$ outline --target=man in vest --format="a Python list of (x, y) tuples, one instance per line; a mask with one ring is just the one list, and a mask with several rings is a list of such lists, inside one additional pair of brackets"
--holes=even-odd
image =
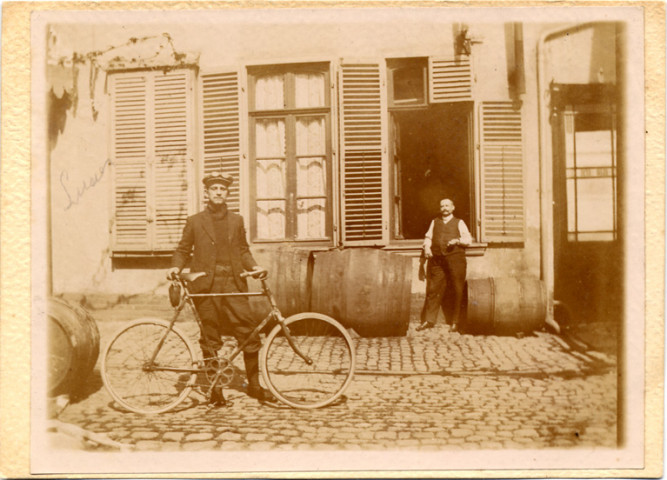
[(433, 219), (426, 234), (423, 246), (425, 256), (428, 260), (427, 275), (426, 297), (421, 316), (422, 323), (417, 327), (418, 331), (431, 328), (435, 325), (445, 291), (450, 286), (453, 290), (454, 304), (452, 316), (452, 331), (457, 331), (459, 327), (459, 315), (466, 275), (466, 269), (465, 246), (470, 245), (472, 239), (465, 222), (453, 215), (455, 208), (453, 201), (447, 198), (440, 200), (440, 211), (441, 215)]
[[(245, 270), (261, 271), (260, 278), (266, 278), (266, 270), (258, 266), (249, 249), (242, 217), (228, 210), (226, 201), (233, 178), (221, 171), (204, 177), (203, 181), (208, 204), (203, 211), (187, 219), (180, 241), (173, 255), (171, 268), (166, 275), (169, 279), (184, 268), (192, 254), (191, 272), (205, 272), (206, 276), (201, 277), (194, 281), (191, 290), (195, 293), (236, 293), (249, 291), (246, 280), (239, 275)], [(248, 297), (200, 297), (195, 299), (197, 310), (202, 322), (200, 345), (204, 359), (213, 362), (222, 345), (221, 334), (230, 330), (239, 343), (243, 342), (253, 330), (257, 323), (250, 306)], [(262, 401), (275, 401), (271, 393), (261, 387), (259, 381), (258, 352), (261, 346), (259, 339), (255, 338), (244, 347), (244, 360), (248, 382), (247, 395)], [(216, 406), (225, 406), (226, 402), (221, 388), (215, 388), (209, 401)]]

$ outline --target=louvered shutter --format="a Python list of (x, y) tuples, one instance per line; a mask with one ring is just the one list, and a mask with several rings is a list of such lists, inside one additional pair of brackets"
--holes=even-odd
[(113, 250), (143, 250), (149, 248), (147, 184), (147, 173), (149, 100), (147, 93), (149, 80), (144, 72), (130, 75), (113, 76), (111, 80), (112, 106), (112, 155), (114, 224), (113, 233)]
[(386, 101), (383, 83), (381, 78), (382, 72), (379, 63), (342, 63), (339, 75), (340, 128), (342, 163), (342, 194), (343, 242), (347, 245), (358, 245), (381, 244), (386, 241), (383, 226), (383, 166), (385, 129), (383, 123), (383, 113)]
[(154, 79), (154, 194), (155, 221), (154, 242), (154, 250), (169, 250), (175, 248), (180, 238), (183, 227), (188, 216), (191, 212), (191, 199), (194, 189), (192, 184), (193, 144), (193, 119), (192, 70), (179, 70), (166, 73), (156, 72)]
[(522, 137), (522, 120), (521, 111), (514, 108), (512, 102), (503, 101), (501, 102), (481, 102), (480, 107), (480, 130), (481, 224), (482, 240), (486, 242), (522, 242), (524, 238), (524, 199)]
[(218, 171), (222, 171), (233, 176), (235, 180), (230, 189), (227, 204), (230, 210), (238, 212), (239, 208), (240, 138), (239, 93), (239, 76), (237, 71), (231, 72), (202, 72), (200, 85), (201, 91), (201, 122), (202, 128), (201, 141), (203, 156), (203, 175)]
[(450, 58), (451, 59), (429, 57), (429, 67), (428, 71), (429, 85), (429, 99), (430, 103), (446, 103), (472, 100), (473, 78), (470, 57)]
[(158, 71), (115, 74), (111, 75), (112, 111), (112, 155), (113, 189), (113, 250), (117, 252), (170, 251), (176, 246), (187, 217), (192, 211), (192, 173), (193, 153), (192, 149), (193, 109), (192, 70), (176, 70), (165, 73)]

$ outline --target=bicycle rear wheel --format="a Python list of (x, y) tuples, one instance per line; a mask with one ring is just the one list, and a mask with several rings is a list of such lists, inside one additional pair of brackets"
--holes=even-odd
[(347, 331), (335, 320), (325, 315), (314, 313), (303, 313), (287, 317), (285, 323), (296, 346), (308, 358), (313, 361), (310, 365), (291, 347), (281, 326), (277, 325), (268, 336), (261, 352), (262, 374), (269, 390), (281, 401), (295, 408), (317, 408), (329, 405), (339, 399), (352, 380), (355, 367), (355, 352), (352, 340)]
[[(121, 329), (108, 344), (103, 354), (101, 368), (102, 378), (105, 386), (115, 401), (124, 408), (135, 413), (150, 414), (165, 412), (175, 407), (188, 396), (196, 379), (196, 375), (193, 371), (194, 363), (193, 349), (186, 337), (177, 330), (169, 327), (169, 323), (159, 319), (139, 319)], [(151, 365), (150, 360), (162, 339), (163, 343)]]

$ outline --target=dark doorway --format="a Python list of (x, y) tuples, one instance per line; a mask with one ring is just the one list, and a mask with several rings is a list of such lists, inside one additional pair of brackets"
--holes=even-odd
[(452, 198), (456, 207), (455, 215), (464, 220), (467, 225), (472, 225), (471, 176), (471, 103), (457, 103), (431, 106), (417, 109), (397, 109), (391, 112), (392, 128), (393, 188), (394, 207), (393, 216), (393, 239), (422, 239), (433, 217), (439, 213), (439, 201), (444, 198)]
[(554, 266), (554, 298), (557, 302), (556, 312), (558, 323), (575, 324), (599, 322), (617, 322), (621, 320), (623, 285), (622, 270), (622, 250), (618, 235), (617, 183), (617, 153), (615, 95), (613, 87), (602, 85), (554, 85), (552, 92), (553, 112), (552, 116), (554, 160), (553, 164)]

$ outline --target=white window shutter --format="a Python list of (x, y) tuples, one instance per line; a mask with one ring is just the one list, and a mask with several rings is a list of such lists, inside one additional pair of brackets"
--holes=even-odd
[(188, 215), (192, 213), (193, 113), (192, 70), (175, 70), (167, 72), (157, 71), (113, 74), (111, 79), (112, 109), (113, 218), (112, 249), (117, 252), (132, 251), (138, 252), (171, 251), (176, 246)]
[(235, 212), (239, 212), (240, 136), (240, 114), (239, 75), (237, 71), (203, 71), (201, 75), (200, 89), (201, 87), (201, 149), (203, 156), (203, 175), (218, 171), (222, 171), (234, 177), (234, 182), (231, 186), (227, 202), (228, 207)]
[(193, 89), (192, 70), (177, 70), (166, 73), (156, 72), (154, 78), (154, 152), (153, 184), (155, 216), (154, 250), (171, 250), (177, 245), (187, 218), (191, 211), (191, 199), (194, 191), (193, 178)]
[(111, 161), (113, 176), (113, 219), (112, 246), (113, 250), (145, 250), (150, 248), (148, 217), (147, 179), (149, 143), (148, 125), (149, 117), (148, 79), (146, 73), (137, 73), (129, 75), (114, 75), (111, 79), (112, 106), (111, 111), (112, 136)]
[(428, 73), (429, 85), (429, 103), (447, 103), (465, 101), (472, 101), (473, 95), (473, 77), (470, 57), (448, 58), (429, 57)]
[(383, 165), (385, 138), (384, 114), (386, 101), (386, 94), (382, 79), (382, 71), (379, 63), (344, 63), (340, 66), (339, 77), (340, 128), (342, 163), (341, 169), (342, 179), (342, 240), (345, 245), (378, 245), (386, 242), (383, 226)]
[(482, 102), (480, 106), (480, 134), (480, 162), (481, 224), (482, 242), (524, 242), (524, 194), (523, 173), (522, 118), (521, 109), (515, 109), (512, 102), (506, 101)]

